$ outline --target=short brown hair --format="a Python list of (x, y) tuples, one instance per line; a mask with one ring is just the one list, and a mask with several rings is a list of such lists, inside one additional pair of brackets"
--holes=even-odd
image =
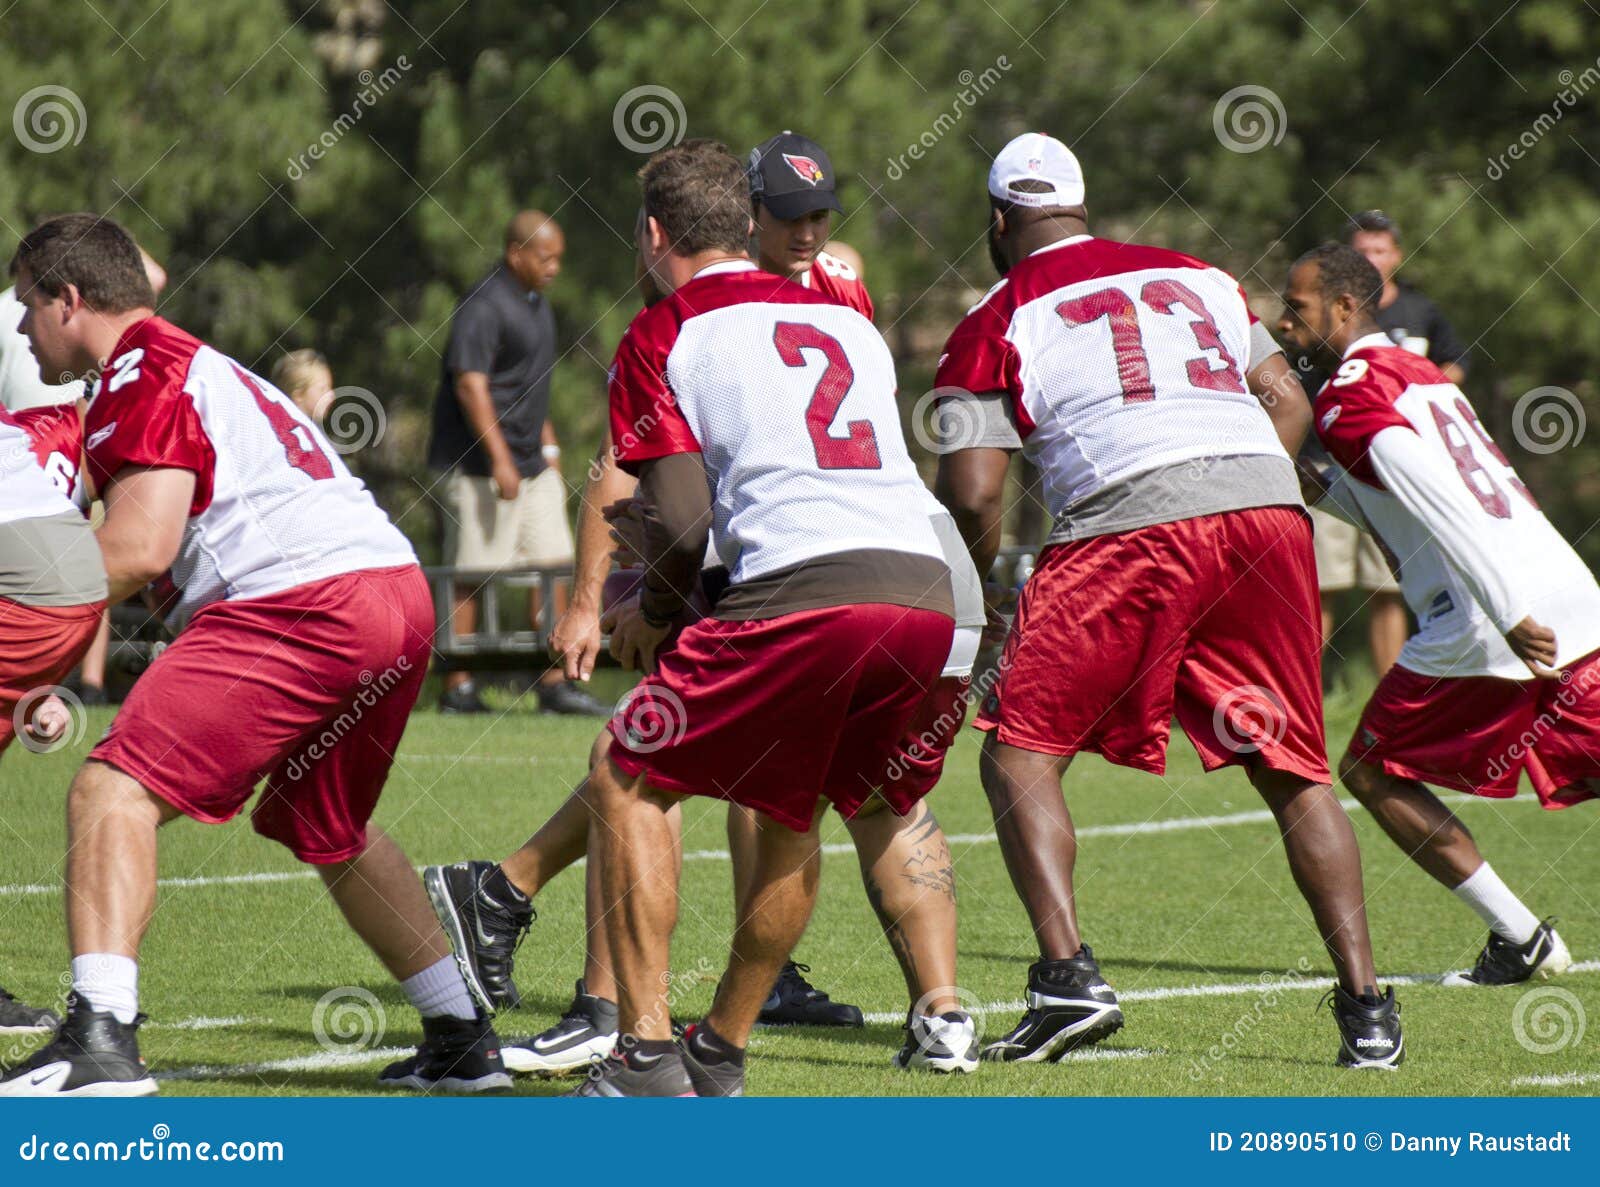
[(101, 313), (112, 314), (155, 305), (156, 297), (148, 278), (139, 247), (125, 229), (112, 220), (92, 213), (71, 213), (46, 219), (23, 237), (9, 263), (9, 275), (15, 280), (25, 267), (32, 285), (52, 297), (58, 297), (66, 285), (75, 286), (84, 302)]
[(654, 154), (639, 171), (645, 213), (658, 221), (667, 234), (675, 253), (686, 256), (717, 249), (740, 252), (748, 248), (751, 211), (749, 185), (744, 166), (723, 143), (707, 139), (692, 139)]
[(1318, 290), (1323, 301), (1330, 304), (1347, 294), (1355, 298), (1359, 308), (1375, 314), (1384, 285), (1381, 275), (1362, 253), (1347, 244), (1329, 241), (1311, 249), (1296, 260), (1294, 267), (1309, 263), (1318, 267)]

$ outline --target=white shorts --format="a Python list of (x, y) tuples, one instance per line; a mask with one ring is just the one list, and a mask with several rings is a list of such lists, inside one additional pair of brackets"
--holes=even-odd
[(559, 470), (551, 466), (532, 479), (522, 479), (516, 499), (504, 501), (497, 496), (491, 479), (451, 470), (442, 480), (445, 527), (444, 553), (450, 564), (463, 568), (562, 567), (574, 562), (574, 542), (566, 504), (566, 486)]

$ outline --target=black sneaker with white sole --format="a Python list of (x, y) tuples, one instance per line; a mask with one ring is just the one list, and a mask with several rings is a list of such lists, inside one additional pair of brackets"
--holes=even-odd
[(137, 1031), (146, 1017), (141, 1014), (128, 1024), (118, 1022), (113, 1013), (94, 1011), (84, 999), (69, 993), (67, 1016), (53, 1040), (19, 1065), (0, 1076), (0, 1097), (139, 1097), (155, 1095), (158, 1090), (145, 1065), (138, 1048)]
[(1059, 960), (1042, 960), (1029, 967), (1027, 1010), (1018, 1024), (1008, 1033), (982, 1050), (983, 1059), (1010, 1062), (1041, 1062), (1057, 1060), (1069, 1052), (1098, 1042), (1119, 1031), (1125, 1023), (1114, 992), (1102, 977), (1089, 945), (1083, 945), (1076, 956)]
[(787, 960), (759, 1014), (759, 1022), (769, 1025), (802, 1025), (851, 1028), (864, 1026), (864, 1016), (859, 1006), (833, 1002), (828, 994), (816, 988), (802, 975), (810, 971), (810, 966)]
[(635, 1049), (625, 1054), (617, 1053), (592, 1067), (587, 1077), (569, 1096), (578, 1097), (691, 1097), (696, 1095), (681, 1049), (674, 1044), (668, 1052), (646, 1055)]
[(486, 1013), (518, 1007), (521, 998), (513, 979), (515, 952), (537, 915), (530, 901), (516, 902), (503, 893), (498, 898), (485, 884), (498, 865), (488, 861), (468, 861), (445, 866), (427, 866), (422, 878), (433, 907), (453, 947), (470, 993)]
[(703, 1043), (704, 1033), (697, 1039), (696, 1032), (704, 1023), (696, 1023), (686, 1027), (679, 1044), (683, 1061), (696, 1095), (702, 1097), (738, 1097), (744, 1095), (745, 1079), (744, 1063), (718, 1057), (712, 1045)]
[(59, 1017), (51, 1010), (32, 1007), (20, 1002), (0, 986), (0, 1036), (19, 1036), (48, 1034), (57, 1029), (60, 1023)]
[(588, 994), (585, 980), (576, 981), (574, 1001), (554, 1026), (535, 1036), (510, 1042), (502, 1048), (502, 1056), (508, 1069), (514, 1072), (551, 1076), (559, 1076), (586, 1069), (610, 1055), (617, 1041), (618, 1015), (616, 1002)]
[(1344, 1068), (1394, 1070), (1403, 1062), (1405, 1055), (1399, 1008), (1391, 986), (1382, 997), (1366, 994), (1355, 998), (1336, 985), (1323, 1000), (1330, 1000), (1342, 1041), (1336, 1063)]
[(1499, 986), (1523, 983), (1535, 979), (1546, 979), (1564, 972), (1572, 963), (1570, 951), (1554, 929), (1554, 918), (1542, 921), (1529, 941), (1519, 945), (1492, 931), (1472, 970), (1449, 974), (1441, 982), (1447, 986)]
[(473, 1020), (443, 1016), (422, 1018), (424, 1038), (417, 1051), (407, 1059), (389, 1065), (378, 1075), (380, 1085), (431, 1093), (466, 1094), (508, 1089), (513, 1084), (501, 1057), (499, 1041), (488, 1019), (483, 1017)]
[(905, 1025), (906, 1037), (904, 1044), (892, 1059), (895, 1066), (907, 1070), (924, 1070), (936, 1073), (973, 1073), (979, 1068), (980, 1050), (975, 1023), (970, 1015), (960, 1011), (952, 1011), (935, 1017), (909, 1014)]

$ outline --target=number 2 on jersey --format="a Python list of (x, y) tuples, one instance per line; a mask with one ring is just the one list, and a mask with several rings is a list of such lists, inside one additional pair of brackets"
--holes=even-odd
[(828, 364), (818, 381), (806, 410), (807, 430), (813, 444), (819, 469), (880, 469), (881, 461), (873, 426), (868, 419), (847, 422), (848, 437), (833, 437), (829, 430), (854, 381), (854, 371), (840, 342), (814, 325), (803, 323), (778, 322), (774, 332), (774, 344), (783, 363), (791, 367), (806, 367), (805, 348), (821, 351)]
[[(1119, 288), (1109, 286), (1063, 302), (1055, 310), (1069, 326), (1087, 325), (1104, 317), (1109, 321), (1118, 375), (1125, 404), (1153, 400), (1155, 395), (1147, 353), (1144, 349), (1137, 308), (1131, 298)], [(1196, 386), (1222, 392), (1245, 392), (1247, 388), (1238, 365), (1222, 341), (1216, 322), (1200, 297), (1183, 283), (1169, 278), (1149, 281), (1140, 290), (1140, 300), (1157, 314), (1171, 315), (1176, 304), (1198, 315), (1198, 319), (1188, 323), (1197, 345), (1204, 351), (1214, 351), (1222, 366), (1214, 369), (1205, 354), (1185, 361), (1189, 381)]]

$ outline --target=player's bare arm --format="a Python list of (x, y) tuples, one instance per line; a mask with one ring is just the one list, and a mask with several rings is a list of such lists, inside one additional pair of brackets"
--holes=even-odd
[(600, 444), (587, 478), (577, 517), (576, 557), (572, 591), (568, 609), (558, 621), (551, 637), (551, 654), (562, 662), (566, 678), (586, 681), (591, 678), (601, 639), (600, 602), (605, 579), (611, 568), (611, 534), (602, 509), (632, 494), (637, 484), (634, 478), (616, 466), (609, 428)]
[(1292, 459), (1297, 456), (1312, 425), (1311, 405), (1298, 378), (1282, 351), (1270, 355), (1246, 375), (1248, 387), (1265, 409), (1283, 446)]
[(992, 447), (974, 447), (952, 451), (941, 456), (936, 479), (935, 494), (951, 513), (980, 575), (989, 573), (1000, 546), (1004, 489), (1011, 451)]
[(468, 425), (480, 442), (489, 460), (491, 475), (500, 498), (508, 501), (516, 498), (521, 480), (519, 471), (499, 425), (487, 376), (483, 372), (461, 372), (455, 379), (455, 392)]
[(167, 572), (179, 552), (196, 482), (193, 472), (175, 468), (128, 468), (116, 474), (104, 493), (105, 520), (97, 535), (106, 567), (109, 605), (130, 597)]

